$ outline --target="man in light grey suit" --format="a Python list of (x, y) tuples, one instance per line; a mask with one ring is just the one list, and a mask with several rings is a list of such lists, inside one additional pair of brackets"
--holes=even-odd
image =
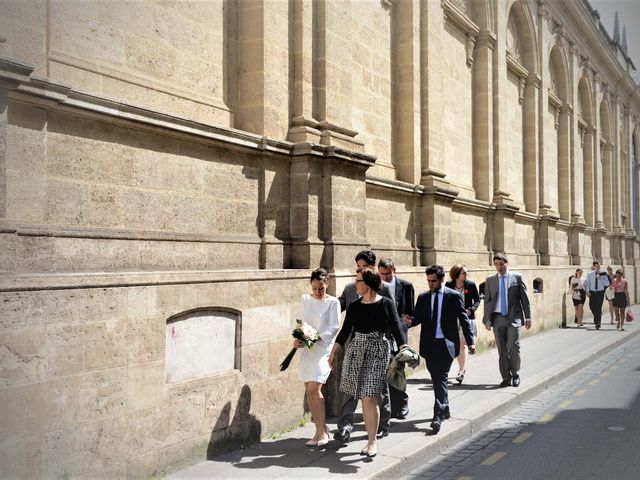
[(502, 378), (501, 387), (512, 385), (517, 388), (520, 384), (519, 370), (520, 366), (520, 328), (523, 324), (527, 330), (531, 327), (531, 314), (530, 303), (525, 284), (520, 274), (508, 271), (508, 261), (506, 256), (502, 254), (494, 254), (493, 261), (497, 273), (486, 278), (485, 285), (484, 310), (483, 323), (488, 330), (493, 329), (499, 357), (499, 367)]
[[(354, 419), (354, 413), (356, 409), (358, 401), (355, 397), (350, 397), (344, 403), (339, 414), (337, 425), (338, 429), (334, 435), (334, 439), (345, 445), (350, 441), (350, 435), (353, 429)], [(377, 437), (382, 438), (389, 434), (389, 430), (391, 414), (391, 406), (387, 383), (385, 386), (379, 398), (380, 414), (380, 419)], [(366, 268), (375, 269), (376, 261), (376, 256), (374, 252), (370, 250), (363, 250), (357, 254), (355, 258), (357, 269), (362, 269)], [(341, 307), (341, 311), (345, 311), (350, 304), (359, 298), (356, 288), (355, 283), (348, 283), (339, 298)], [(383, 281), (378, 294), (394, 300), (390, 290), (390, 284)]]

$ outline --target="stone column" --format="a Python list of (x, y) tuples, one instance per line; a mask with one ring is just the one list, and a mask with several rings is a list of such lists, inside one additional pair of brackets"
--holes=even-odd
[(452, 202), (459, 193), (443, 184), (432, 184), (425, 188), (422, 202), (421, 215), (421, 233), (419, 249), (421, 253), (421, 265), (428, 265), (436, 263), (446, 264), (451, 263), (452, 259), (450, 255), (453, 251), (452, 242), (452, 226), (450, 220)]
[(419, 45), (419, 41), (414, 36), (416, 17), (419, 18), (419, 11), (413, 1), (393, 2), (391, 9), (392, 35), (392, 93), (392, 119), (392, 156), (396, 171), (396, 179), (414, 184), (419, 182), (420, 174), (420, 160), (419, 139), (417, 135), (420, 118), (416, 113), (419, 100), (416, 80), (420, 78), (419, 64), (416, 64), (415, 45)]
[(594, 171), (594, 156), (593, 151), (595, 130), (590, 126), (584, 126), (582, 138), (583, 146), (583, 181), (584, 203), (584, 216), (586, 223), (590, 226), (595, 226), (594, 199), (595, 194)]
[(493, 82), (493, 58), (496, 39), (495, 35), (487, 31), (480, 34), (476, 43), (474, 54), (475, 59), (473, 65), (473, 119), (474, 123), (473, 136), (473, 184), (477, 199), (489, 202), (492, 200), (493, 184), (493, 144), (492, 140), (493, 110), (492, 86)]
[(614, 194), (613, 189), (613, 161), (612, 163), (613, 146), (609, 143), (604, 143), (601, 148), (601, 152), (602, 156), (601, 160), (602, 166), (602, 218), (605, 228), (610, 231), (614, 231), (614, 222), (612, 214), (613, 198)]
[(523, 155), (524, 200), (526, 212), (537, 213), (538, 211), (540, 195), (538, 182), (540, 177), (538, 155), (538, 103), (537, 99), (540, 94), (541, 81), (537, 75), (531, 73), (527, 79), (524, 91), (524, 97), (523, 108), (524, 112)]
[(320, 132), (318, 128), (318, 122), (313, 116), (314, 89), (313, 82), (313, 75), (315, 74), (313, 53), (315, 45), (314, 37), (315, 33), (315, 9), (313, 0), (292, 0), (292, 24), (291, 41), (289, 47), (292, 60), (291, 113), (292, 117), (287, 139), (295, 143), (304, 142), (320, 143)]
[(336, 2), (329, 0), (317, 0), (314, 4), (315, 32), (314, 36), (316, 43), (314, 50), (314, 104), (313, 115), (318, 121), (322, 144), (336, 146), (349, 150), (364, 151), (364, 144), (355, 138), (358, 133), (351, 128), (353, 91), (352, 86), (351, 23), (351, 2)]
[(238, 59), (238, 104), (235, 112), (236, 116), (235, 127), (246, 131), (279, 139), (287, 138), (289, 126), (289, 86), (282, 72), (287, 72), (289, 67), (288, 22), (289, 2), (275, 2), (267, 0), (248, 0), (237, 3), (238, 27), (237, 55)]
[(570, 157), (571, 148), (570, 143), (570, 136), (572, 116), (572, 107), (566, 102), (560, 109), (558, 121), (558, 204), (560, 218), (565, 221), (571, 221), (572, 207), (572, 193), (573, 187), (571, 162)]

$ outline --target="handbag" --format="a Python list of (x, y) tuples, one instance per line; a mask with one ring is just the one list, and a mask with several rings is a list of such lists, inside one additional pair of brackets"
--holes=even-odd
[(626, 314), (626, 322), (631, 322), (634, 320), (634, 316), (632, 311), (629, 309), (627, 309)]
[(605, 299), (608, 300), (613, 300), (615, 296), (615, 292), (613, 286), (608, 286), (605, 291)]

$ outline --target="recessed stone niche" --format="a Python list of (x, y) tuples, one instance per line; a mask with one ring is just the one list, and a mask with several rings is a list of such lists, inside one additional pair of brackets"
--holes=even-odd
[(170, 384), (229, 372), (240, 368), (236, 360), (240, 358), (237, 349), (238, 345), (240, 314), (228, 310), (214, 309), (201, 309), (201, 310), (182, 313), (168, 319), (165, 331), (165, 346), (166, 382)]

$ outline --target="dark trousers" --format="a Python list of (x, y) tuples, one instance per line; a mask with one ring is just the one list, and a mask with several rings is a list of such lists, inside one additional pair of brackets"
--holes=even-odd
[(601, 323), (602, 307), (604, 299), (604, 291), (591, 291), (589, 299), (589, 307), (593, 314), (594, 324), (599, 327)]
[(391, 415), (396, 416), (400, 414), (407, 414), (409, 409), (408, 406), (408, 395), (405, 391), (399, 390), (389, 384), (390, 399)]
[[(354, 413), (357, 407), (358, 399), (350, 396), (342, 405), (338, 418), (337, 426), (338, 430), (345, 430), (349, 432), (353, 432), (354, 418)], [(380, 409), (380, 418), (378, 430), (389, 430), (391, 414), (391, 404), (388, 384), (385, 383), (382, 391), (378, 397), (378, 402)]]
[(448, 399), (448, 374), (453, 360), (446, 346), (444, 338), (433, 341), (430, 345), (429, 352), (425, 358), (428, 370), (430, 374), (433, 386), (435, 399), (434, 402), (434, 408), (433, 421), (443, 422), (444, 418), (444, 413), (448, 408), (449, 404)]

